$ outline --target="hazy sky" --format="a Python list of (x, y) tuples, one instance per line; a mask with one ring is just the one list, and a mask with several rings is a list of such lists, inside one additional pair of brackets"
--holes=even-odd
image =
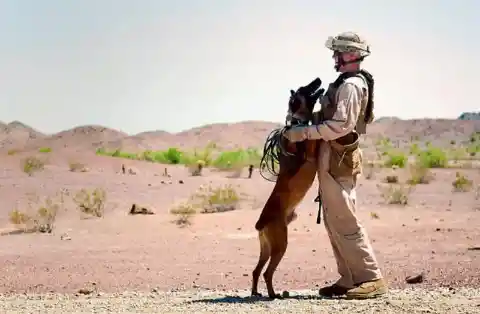
[(330, 51), (324, 47), (325, 38), (343, 31), (357, 31), (370, 42), (372, 54), (365, 62), (365, 66), (376, 78), (376, 116), (395, 115), (403, 118), (424, 117), (456, 117), (463, 111), (480, 110), (480, 100), (468, 94), (479, 89), (480, 57), (479, 23), (480, 1), (425, 0), (419, 1), (344, 0), (340, 1), (220, 0), (0, 0), (0, 121), (19, 120), (45, 132), (54, 132), (84, 124), (98, 124), (119, 129), (129, 133), (160, 129), (175, 132), (208, 123), (253, 120), (283, 121), (290, 89), (307, 83), (317, 76), (323, 79), (325, 85), (336, 77)]

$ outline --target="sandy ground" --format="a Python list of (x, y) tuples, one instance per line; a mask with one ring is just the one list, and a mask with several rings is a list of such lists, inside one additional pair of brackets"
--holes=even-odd
[[(359, 215), (371, 238), (385, 276), (393, 289), (406, 289), (405, 277), (425, 272), (425, 281), (414, 286), (416, 290), (393, 290), (389, 298), (375, 301), (357, 302), (322, 300), (314, 298), (319, 287), (337, 279), (335, 264), (324, 226), (316, 224), (315, 185), (298, 209), (299, 217), (290, 227), (288, 250), (274, 277), (274, 286), (279, 291), (288, 290), (300, 297), (270, 302), (245, 302), (251, 282), (251, 273), (258, 257), (258, 242), (254, 224), (273, 185), (255, 173), (252, 179), (241, 178), (233, 179), (222, 173), (207, 170), (202, 177), (191, 177), (184, 167), (167, 166), (171, 178), (163, 177), (164, 165), (95, 156), (91, 153), (66, 152), (49, 154), (46, 169), (29, 178), (19, 167), (22, 154), (0, 157), (0, 225), (4, 234), (13, 228), (8, 223), (8, 214), (15, 206), (26, 208), (28, 194), (36, 194), (42, 197), (53, 196), (60, 191), (74, 192), (82, 188), (103, 188), (107, 193), (107, 207), (105, 217), (96, 219), (83, 219), (68, 199), (52, 234), (15, 234), (0, 237), (0, 262), (4, 269), (0, 282), (0, 307), (5, 311), (28, 311), (20, 304), (32, 304), (37, 312), (50, 311), (90, 312), (92, 306), (104, 307), (106, 312), (152, 312), (161, 303), (169, 309), (162, 312), (201, 311), (200, 306), (206, 313), (225, 312), (271, 311), (275, 313), (322, 312), (374, 313), (377, 306), (384, 313), (454, 313), (452, 304), (457, 304), (458, 313), (474, 313), (479, 310), (480, 267), (480, 230), (480, 200), (474, 191), (451, 192), (456, 169), (435, 170), (435, 179), (429, 184), (416, 186), (410, 194), (408, 206), (384, 204), (379, 186), (388, 186), (381, 181), (390, 170), (376, 170), (373, 180), (361, 179), (358, 191)], [(168, 212), (173, 205), (189, 197), (202, 184), (210, 185), (231, 184), (246, 196), (237, 210), (223, 213), (195, 215), (189, 227), (180, 228), (171, 221), (175, 218)], [(127, 214), (132, 203), (146, 204), (157, 214), (148, 216), (131, 216)], [(83, 173), (69, 172), (68, 163), (73, 159), (87, 165), (90, 171)], [(480, 182), (480, 171), (476, 169), (461, 169), (478, 186)], [(136, 175), (119, 174), (122, 162), (136, 170)], [(82, 289), (94, 291), (90, 296), (71, 296)], [(185, 300), (198, 300), (208, 298), (218, 301), (189, 303)], [(30, 296), (40, 292), (44, 296)], [(259, 287), (265, 291), (263, 281)], [(397, 170), (402, 179), (402, 170)]]

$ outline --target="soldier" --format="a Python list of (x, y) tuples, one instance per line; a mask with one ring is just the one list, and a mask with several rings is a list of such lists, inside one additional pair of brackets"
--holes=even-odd
[(341, 73), (335, 82), (331, 83), (326, 93), (320, 99), (322, 109), (315, 113), (314, 123), (310, 126), (300, 126), (292, 128), (285, 133), (285, 137), (293, 142), (307, 140), (320, 140), (318, 164), (319, 194), (323, 210), (325, 226), (331, 242), (340, 277), (334, 284), (320, 289), (319, 294), (328, 297), (345, 295), (351, 299), (362, 299), (376, 297), (387, 293), (388, 289), (383, 277), (366, 231), (356, 216), (356, 181), (362, 170), (362, 153), (359, 147), (359, 134), (366, 134), (366, 125), (373, 121), (373, 77), (366, 71), (361, 68), (361, 63), (365, 57), (370, 55), (369, 45), (358, 35), (352, 32), (345, 32), (333, 37), (329, 37), (325, 44), (333, 53), (336, 71)]

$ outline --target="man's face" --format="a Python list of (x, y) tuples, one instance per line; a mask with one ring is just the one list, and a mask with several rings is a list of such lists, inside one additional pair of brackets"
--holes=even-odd
[(359, 58), (358, 53), (354, 52), (344, 52), (334, 51), (332, 58), (334, 59), (335, 63), (335, 69), (340, 72), (344, 72), (345, 70), (346, 65), (343, 64), (342, 61), (347, 63), (351, 61), (356, 60)]

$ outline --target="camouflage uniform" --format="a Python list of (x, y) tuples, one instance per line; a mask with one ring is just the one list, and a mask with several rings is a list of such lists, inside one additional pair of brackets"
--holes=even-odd
[[(314, 113), (318, 120), (311, 126), (296, 127), (288, 131), (285, 135), (290, 141), (315, 140), (320, 140), (318, 167), (319, 193), (323, 207), (324, 223), (331, 242), (339, 273), (341, 277), (335, 284), (320, 289), (319, 294), (326, 296), (342, 295), (346, 294), (347, 298), (365, 298), (374, 297), (386, 293), (388, 289), (380, 270), (367, 233), (355, 214), (356, 210), (356, 181), (362, 170), (362, 153), (359, 147), (359, 134), (366, 133), (366, 125), (373, 120), (373, 108), (368, 112), (368, 86), (366, 78), (360, 73), (343, 73), (344, 77), (337, 86), (333, 82), (320, 100), (322, 111)], [(326, 47), (338, 53), (360, 51), (360, 60), (370, 54), (368, 45), (355, 33), (347, 32), (327, 40)], [(341, 68), (337, 65), (337, 71)]]

